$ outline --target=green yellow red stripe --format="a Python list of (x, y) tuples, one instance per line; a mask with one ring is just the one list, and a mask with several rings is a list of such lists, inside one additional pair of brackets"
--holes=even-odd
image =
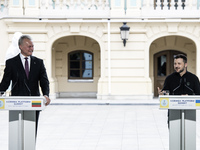
[(41, 101), (32, 101), (32, 107), (41, 107)]

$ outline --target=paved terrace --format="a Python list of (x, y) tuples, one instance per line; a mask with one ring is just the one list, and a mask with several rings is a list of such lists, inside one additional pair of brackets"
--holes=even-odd
[[(51, 105), (41, 112), (36, 146), (36, 150), (169, 150), (169, 143), (167, 121), (167, 110), (159, 110), (159, 103), (158, 99), (142, 101), (130, 100), (107, 100), (85, 99), (57, 99), (52, 101)], [(8, 111), (0, 111), (0, 150), (8, 150)], [(197, 111), (197, 150), (200, 150), (200, 111)]]

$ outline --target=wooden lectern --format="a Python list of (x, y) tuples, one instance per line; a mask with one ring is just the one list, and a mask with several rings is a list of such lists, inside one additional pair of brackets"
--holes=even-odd
[(159, 96), (160, 102), (160, 109), (168, 109), (169, 111), (169, 150), (196, 150), (196, 110), (200, 108), (200, 95), (185, 96), (167, 95), (161, 95)]
[(12, 97), (0, 97), (0, 110), (9, 110), (9, 150), (35, 150), (36, 136), (35, 138), (36, 122), (36, 110), (43, 110), (45, 107), (45, 99), (43, 96), (39, 97), (34, 96), (22, 97), (10, 96)]

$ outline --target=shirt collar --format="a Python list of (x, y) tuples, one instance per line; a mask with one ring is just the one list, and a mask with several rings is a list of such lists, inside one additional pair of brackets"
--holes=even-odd
[[(179, 73), (175, 72), (176, 75), (181, 77)], [(182, 77), (186, 75), (188, 72), (187, 70), (185, 74), (184, 73)]]
[(23, 59), (27, 57), (28, 59), (29, 60), (30, 60), (30, 56), (24, 56), (24, 55), (20, 53), (20, 58)]

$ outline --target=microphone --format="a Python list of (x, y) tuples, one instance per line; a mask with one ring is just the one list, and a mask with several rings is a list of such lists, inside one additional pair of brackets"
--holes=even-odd
[(11, 94), (17, 83), (17, 80), (12, 87), (10, 91), (9, 97), (10, 95), (11, 97)]
[(17, 79), (15, 83), (13, 84), (9, 94), (10, 97), (13, 90), (18, 82), (18, 71), (17, 74)]
[(29, 96), (31, 96), (31, 91), (25, 81), (25, 80), (24, 78), (24, 83), (29, 92)]
[(184, 86), (190, 90), (191, 91), (193, 95), (195, 95), (193, 90), (188, 86), (186, 84), (186, 78), (184, 78)]
[(182, 78), (181, 77), (179, 85), (173, 90), (173, 94), (174, 96), (174, 92), (179, 88), (180, 88), (182, 82)]

